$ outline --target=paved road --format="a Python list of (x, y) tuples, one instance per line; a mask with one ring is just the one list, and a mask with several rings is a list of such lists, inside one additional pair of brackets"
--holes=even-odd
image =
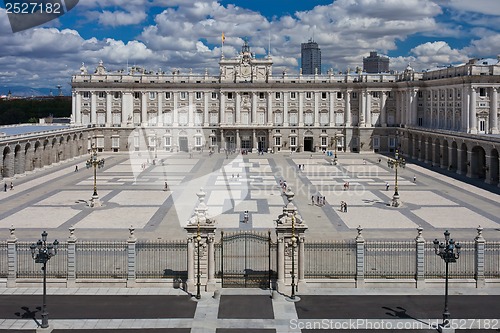
[[(235, 333), (306, 332), (345, 332), (352, 331), (367, 332), (364, 325), (379, 325), (384, 322), (394, 326), (398, 323), (422, 324), (422, 328), (412, 332), (431, 332), (427, 324), (440, 321), (443, 309), (443, 297), (434, 295), (362, 295), (358, 296), (336, 295), (300, 295), (300, 302), (291, 302), (281, 295), (270, 296), (264, 291), (254, 295), (246, 295), (222, 294), (217, 300), (205, 294), (199, 302), (195, 302), (186, 295), (52, 295), (48, 297), (49, 320), (55, 333), (68, 332), (97, 333), (134, 332), (166, 332), (170, 333), (197, 332)], [(33, 332), (40, 319), (40, 307), (41, 297), (36, 295), (0, 295), (0, 332), (6, 332), (7, 324), (14, 333)], [(462, 329), (477, 327), (488, 319), (494, 319), (489, 326), (496, 329), (500, 327), (499, 296), (451, 295), (449, 301), (452, 318), (463, 321)], [(349, 322), (358, 324), (359, 329), (339, 330), (324, 330)], [(315, 322), (331, 323), (329, 327), (322, 326), (323, 330), (306, 329)], [(378, 332), (392, 332), (397, 331), (380, 325)]]

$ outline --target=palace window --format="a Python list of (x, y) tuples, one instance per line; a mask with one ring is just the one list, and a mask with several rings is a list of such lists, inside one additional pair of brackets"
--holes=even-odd
[(90, 92), (86, 91), (84, 91), (83, 94), (82, 93), (84, 99), (89, 99), (90, 97)]
[(281, 99), (281, 93), (280, 92), (276, 92), (275, 94), (275, 98), (278, 100)]
[(149, 99), (152, 100), (156, 99), (156, 92), (149, 92)]
[(296, 92), (290, 92), (290, 99), (296, 99)]
[(233, 98), (233, 93), (232, 92), (228, 92), (227, 95), (227, 99), (232, 100)]
[(141, 95), (141, 93), (139, 92), (134, 92), (134, 98), (136, 99), (140, 99)]
[(310, 92), (306, 92), (306, 99), (311, 99), (312, 97), (312, 93)]
[(486, 96), (486, 89), (484, 88), (479, 88), (479, 96), (484, 97)]
[(114, 92), (113, 96), (115, 100), (116, 99), (120, 99), (121, 97), (121, 92)]
[(379, 92), (376, 91), (372, 93), (373, 98), (379, 98)]
[(328, 98), (327, 97), (327, 92), (322, 92), (321, 94), (321, 98), (324, 99)]
[(343, 98), (342, 94), (343, 96), (342, 92), (337, 92), (337, 99), (342, 99)]
[(196, 92), (195, 94), (195, 98), (198, 100), (200, 100), (202, 97), (202, 93), (200, 92)]
[(357, 99), (358, 98), (357, 93), (358, 92), (352, 92), (352, 97), (353, 99)]
[(290, 146), (295, 147), (297, 144), (296, 145), (297, 137), (293, 136), (291, 137), (290, 138)]
[(187, 92), (183, 92), (185, 91), (181, 92), (180, 93), (180, 98), (181, 100), (185, 100), (187, 97)]
[(166, 100), (170, 100), (171, 98), (171, 93), (169, 92), (165, 92), (165, 98)]
[(212, 92), (211, 95), (211, 99), (216, 100), (218, 99), (218, 93), (214, 92)]
[(259, 99), (263, 100), (264, 98), (265, 100), (265, 93), (263, 92), (259, 92)]
[(106, 93), (102, 91), (99, 91), (98, 94), (98, 98), (100, 99), (104, 99), (106, 97)]
[(164, 146), (169, 147), (171, 146), (171, 137), (169, 136), (165, 136), (164, 139)]

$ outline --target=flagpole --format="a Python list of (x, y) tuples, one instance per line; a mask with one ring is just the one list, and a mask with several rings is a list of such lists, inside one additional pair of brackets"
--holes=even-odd
[(221, 58), (224, 58), (224, 45), (225, 37), (224, 32), (222, 32), (221, 39)]

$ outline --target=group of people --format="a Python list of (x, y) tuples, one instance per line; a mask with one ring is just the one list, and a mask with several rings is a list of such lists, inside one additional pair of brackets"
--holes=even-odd
[(298, 164), (298, 169), (300, 170), (304, 170), (304, 164)]
[(326, 204), (326, 200), (325, 196), (316, 195), (315, 197), (314, 194), (311, 198), (311, 201), (312, 205), (324, 206)]
[(345, 182), (343, 186), (344, 191), (349, 189), (350, 184), (348, 183), (350, 182)]
[(342, 212), (347, 212), (347, 203), (345, 201), (341, 201), (340, 210)]
[[(4, 191), (7, 192), (8, 185), (6, 184), (8, 183), (4, 183)], [(10, 184), (10, 190), (13, 190), (14, 186), (12, 182)]]

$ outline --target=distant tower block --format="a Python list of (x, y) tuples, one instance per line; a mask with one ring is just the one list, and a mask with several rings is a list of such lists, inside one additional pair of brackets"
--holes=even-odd
[(311, 39), (306, 43), (301, 43), (301, 66), (302, 74), (307, 75), (321, 74), (321, 51), (317, 43)]
[(388, 57), (380, 56), (375, 51), (371, 51), (373, 52), (370, 52), (370, 56), (368, 57), (363, 58), (363, 71), (367, 73), (384, 73), (389, 72), (389, 59)]

